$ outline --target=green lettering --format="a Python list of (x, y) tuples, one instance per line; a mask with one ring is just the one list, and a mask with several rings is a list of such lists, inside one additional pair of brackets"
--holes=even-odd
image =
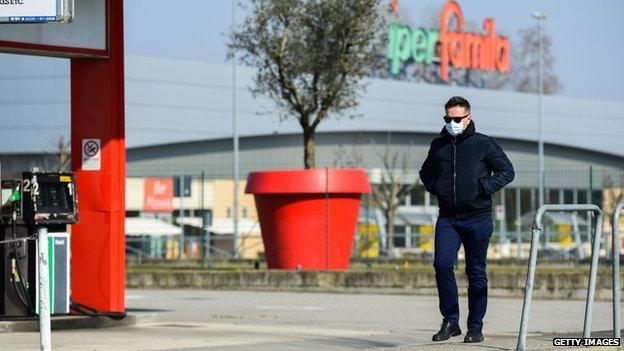
[(427, 64), (431, 64), (432, 62), (435, 51), (435, 47), (438, 41), (439, 37), (439, 31), (436, 29), (429, 29), (427, 32), (427, 45), (425, 59), (425, 63)]
[(427, 48), (427, 34), (424, 29), (420, 28), (415, 28), (412, 33), (412, 38), (411, 49), (412, 57), (416, 63), (421, 63), (426, 60)]
[(396, 24), (391, 24), (388, 29), (388, 39), (386, 55), (391, 62), (390, 71), (392, 75), (398, 75), (403, 63), (411, 58), (417, 63), (421, 63), (432, 64), (435, 52), (435, 48), (439, 38), (439, 30), (435, 29), (414, 28), (412, 31), (408, 25)]
[(391, 61), (391, 74), (395, 75), (399, 74), (401, 63), (407, 60), (410, 56), (411, 32), (408, 26), (400, 25), (391, 25), (390, 29), (388, 49), (387, 53), (389, 58)]
[(386, 55), (389, 59), (393, 59), (394, 53), (395, 40), (397, 28), (397, 27), (398, 26), (393, 24), (389, 26), (388, 33), (388, 39), (387, 46)]

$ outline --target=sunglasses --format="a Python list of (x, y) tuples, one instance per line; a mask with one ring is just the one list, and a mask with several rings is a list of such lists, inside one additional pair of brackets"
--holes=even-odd
[(453, 121), (456, 123), (460, 123), (462, 119), (466, 118), (466, 117), (470, 116), (470, 113), (467, 114), (463, 116), (454, 117), (450, 117), (445, 115), (443, 118), (446, 123), (451, 123), (449, 122)]

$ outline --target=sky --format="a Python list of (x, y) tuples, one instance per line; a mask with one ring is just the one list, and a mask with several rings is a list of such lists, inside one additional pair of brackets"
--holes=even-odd
[[(564, 85), (561, 95), (579, 98), (619, 101), (624, 101), (624, 88), (621, 82), (624, 76), (620, 68), (624, 50), (624, 24), (621, 20), (621, 15), (624, 11), (624, 0), (527, 0), (519, 1), (459, 0), (465, 20), (481, 23), (484, 17), (496, 19), (497, 32), (510, 36), (512, 41), (518, 38), (518, 29), (536, 25), (531, 13), (539, 11), (549, 16), (545, 22), (545, 33), (553, 39), (552, 53), (556, 59), (555, 70)], [(184, 6), (175, 8), (181, 13), (172, 13), (170, 0), (125, 0), (125, 43), (126, 53), (224, 63), (226, 35), (232, 23), (232, 0), (183, 0), (178, 3)], [(402, 10), (406, 10), (418, 25), (423, 13), (432, 9), (442, 10), (445, 0), (399, 0)], [(238, 7), (235, 20), (241, 23), (247, 11)], [(243, 6), (248, 1), (242, 0)]]
[[(496, 33), (510, 36), (512, 43), (518, 40), (518, 30), (536, 25), (531, 13), (538, 11), (546, 13), (545, 31), (553, 40), (552, 53), (556, 59), (555, 70), (564, 86), (559, 95), (575, 98), (624, 102), (623, 72), (620, 67), (624, 51), (624, 25), (620, 18), (624, 10), (624, 0), (533, 0), (513, 1), (459, 0), (466, 22), (479, 23), (487, 17), (496, 19)], [(69, 60), (65, 59), (21, 56), (0, 54), (0, 85), (3, 95), (0, 99), (0, 112), (3, 124), (0, 130), (0, 152), (49, 151), (59, 135), (69, 135), (69, 81)], [(227, 34), (232, 26), (233, 0), (179, 0), (173, 13), (171, 0), (125, 0), (125, 51), (129, 55), (186, 60), (210, 63), (225, 63)], [(172, 131), (153, 133), (143, 137), (137, 137), (138, 131), (151, 121), (126, 118), (127, 145), (158, 143), (154, 140), (172, 141), (184, 137)], [(406, 12), (415, 25), (428, 25), (424, 21), (427, 13), (441, 11), (446, 0), (399, 0), (402, 11)], [(35, 91), (41, 100), (39, 104), (27, 104), (23, 102), (25, 91)], [(248, 11), (237, 6), (236, 23), (242, 22)], [(50, 76), (35, 85), (29, 77), (34, 74)], [(10, 82), (16, 74), (26, 76), (13, 86)], [(53, 110), (44, 110), (47, 106), (53, 106)], [(250, 0), (240, 0), (244, 5)], [(125, 73), (132, 73), (128, 66)], [(391, 0), (380, 0), (388, 4)]]

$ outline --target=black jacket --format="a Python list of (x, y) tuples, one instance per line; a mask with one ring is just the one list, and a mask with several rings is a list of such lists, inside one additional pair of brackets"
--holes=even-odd
[(420, 171), (420, 177), (427, 191), (437, 196), (441, 217), (464, 218), (484, 213), (491, 213), (491, 194), (499, 190), (512, 181), (515, 175), (513, 167), (505, 153), (493, 138), (476, 132), (474, 122), (471, 121), (465, 130), (456, 137), (451, 136), (445, 128), (441, 131), (441, 136), (436, 138), (432, 141), (428, 155)]

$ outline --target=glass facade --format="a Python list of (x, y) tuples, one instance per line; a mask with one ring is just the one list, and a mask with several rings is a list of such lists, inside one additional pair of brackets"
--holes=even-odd
[[(502, 190), (492, 195), (494, 226), (494, 233), (491, 239), (491, 243), (522, 243), (527, 244), (530, 240), (532, 223), (539, 203), (538, 188), (512, 183)], [(558, 171), (556, 175), (560, 177), (559, 186), (553, 183), (553, 174), (544, 191), (544, 204), (582, 204), (591, 203), (605, 209), (605, 200), (614, 197), (608, 193), (622, 191), (624, 184), (609, 184), (603, 180), (598, 184), (600, 173), (580, 172), (575, 173)], [(561, 212), (544, 217), (545, 231), (541, 241), (543, 245), (559, 248), (566, 250), (580, 240), (584, 242), (588, 240), (595, 225), (595, 218), (588, 212), (570, 213)], [(395, 248), (420, 249), (431, 252), (432, 247), (432, 236), (435, 226), (435, 216), (427, 223), (415, 223), (405, 219), (399, 214), (396, 219), (393, 241)], [(401, 203), (399, 213), (437, 210), (437, 202), (435, 197), (427, 193), (422, 184), (415, 185)], [(377, 207), (371, 196), (365, 195), (362, 204), (364, 208), (369, 206)], [(504, 213), (502, 217), (496, 216), (496, 209), (502, 207)], [(574, 186), (574, 182), (581, 185)], [(569, 179), (577, 177), (573, 181)]]

